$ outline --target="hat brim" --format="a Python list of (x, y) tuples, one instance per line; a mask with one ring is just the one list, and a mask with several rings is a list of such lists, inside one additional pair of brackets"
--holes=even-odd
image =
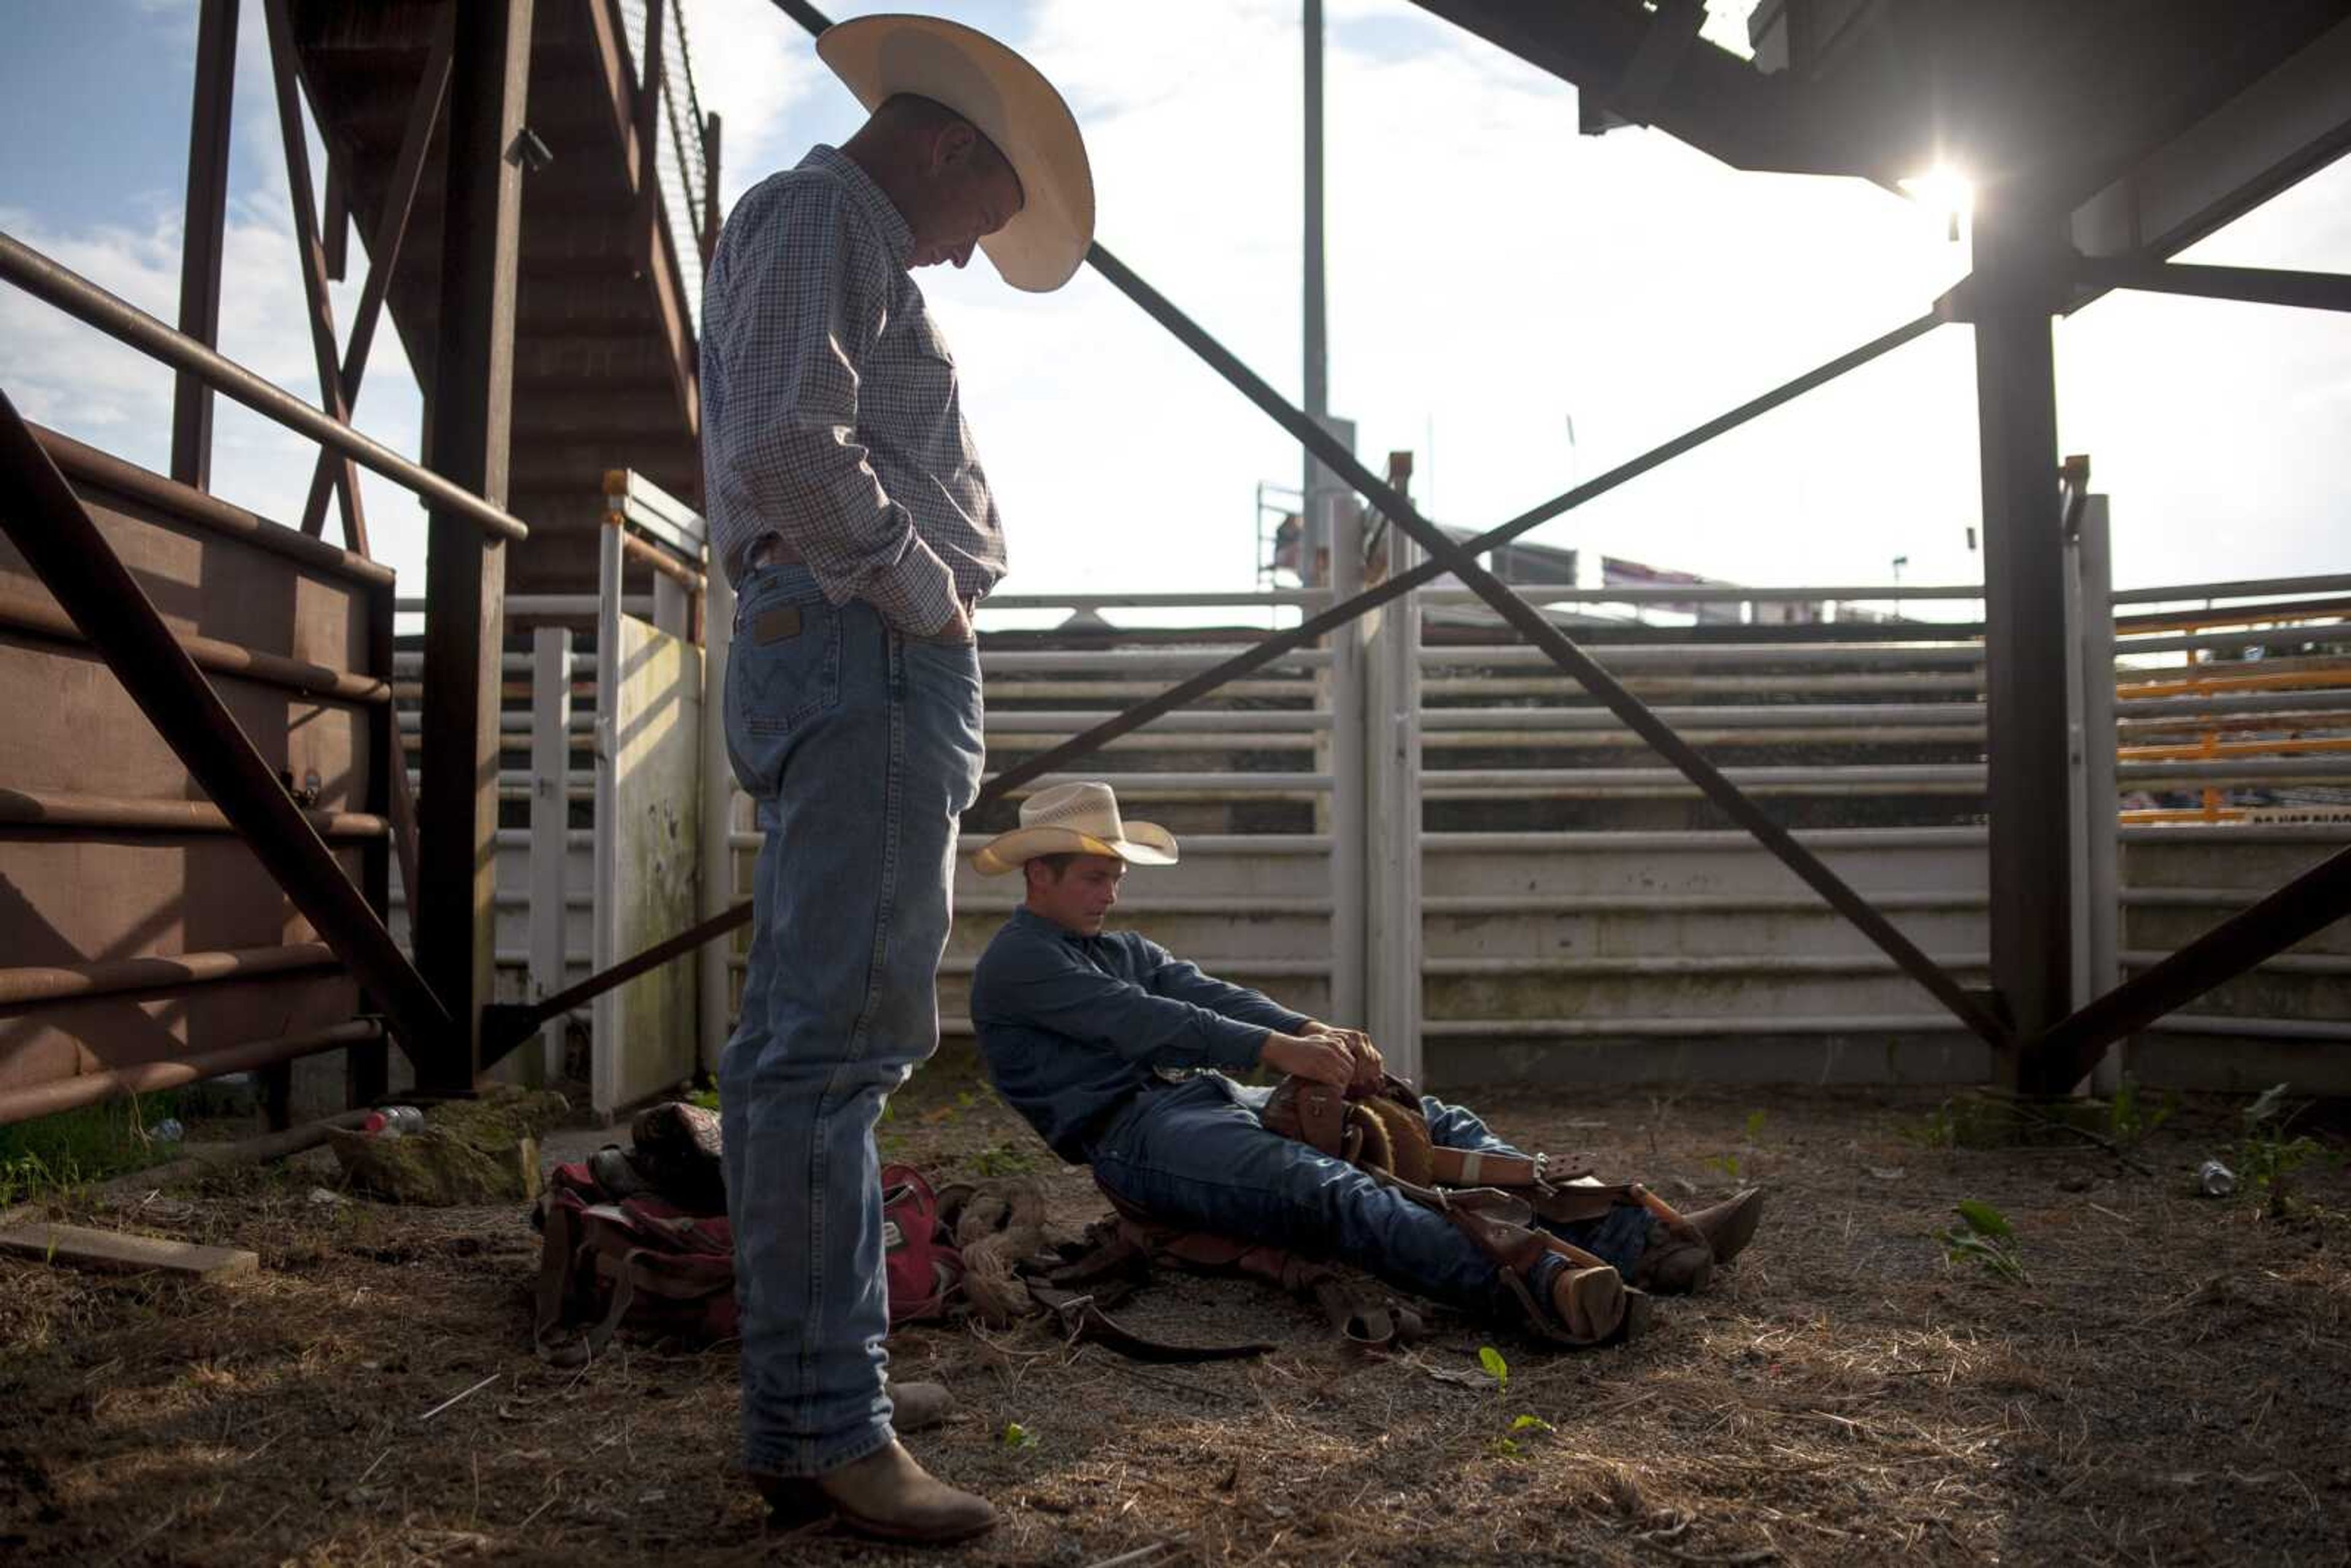
[(1001, 229), (978, 243), (1008, 284), (1033, 293), (1057, 290), (1075, 274), (1092, 242), (1096, 211), (1090, 166), (1077, 122), (1063, 99), (1041, 73), (1014, 51), (976, 29), (935, 17), (883, 13), (830, 26), (816, 41), (818, 53), (869, 112), (896, 94), (912, 93), (940, 103), (970, 121), (1005, 154), (1021, 182), (1025, 199), (1022, 210)]
[(993, 875), (1013, 871), (1032, 858), (1053, 853), (1085, 853), (1115, 857), (1136, 865), (1164, 865), (1178, 863), (1178, 843), (1167, 829), (1148, 821), (1128, 821), (1123, 823), (1125, 839), (1107, 840), (1061, 826), (1021, 827), (1000, 834), (975, 852), (973, 865), (980, 873)]

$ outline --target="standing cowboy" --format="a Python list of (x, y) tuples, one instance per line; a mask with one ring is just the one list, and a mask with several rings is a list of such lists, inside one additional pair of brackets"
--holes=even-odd
[[(746, 193), (728, 218), (705, 279), (701, 378), (708, 518), (739, 601), (725, 697), (729, 755), (764, 831), (740, 1022), (719, 1067), (726, 1169), (742, 1312), (742, 1406), (747, 1470), (779, 1511), (836, 1514), (861, 1531), (894, 1540), (949, 1541), (985, 1531), (998, 1518), (986, 1500), (935, 1480), (897, 1442), (884, 1379), (886, 1310), (875, 1124), (886, 1098), (936, 1046), (935, 969), (947, 936), (957, 818), (976, 799), (983, 757), (979, 669), (970, 615), (1006, 569), (1000, 519), (960, 410), (956, 366), (908, 269), (968, 258), (977, 245), (1014, 287), (1049, 292), (1072, 277), (1092, 239), (1092, 184), (1078, 125), (1050, 84), (1018, 55), (977, 30), (928, 17), (876, 15), (829, 28), (816, 48), (871, 114), (841, 148), (821, 146)], [(935, 1388), (920, 1412), (907, 1385), (893, 1413), (907, 1426), (945, 1402)]]

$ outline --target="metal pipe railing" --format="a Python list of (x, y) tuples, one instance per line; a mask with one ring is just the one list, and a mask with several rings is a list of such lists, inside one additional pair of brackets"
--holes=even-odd
[(2212, 600), (2351, 591), (2351, 574), (2321, 574), (2273, 579), (2237, 580), (2195, 584), (2165, 585), (2114, 591), (2111, 601), (2116, 604), (2189, 602)]
[(339, 967), (335, 956), (326, 945), (314, 942), (260, 947), (193, 952), (63, 965), (38, 965), (0, 969), (0, 1018), (42, 1008), (98, 1000), (142, 998), (210, 984), (229, 983)]
[(85, 1106), (115, 1096), (155, 1092), (233, 1072), (253, 1070), (333, 1051), (371, 1044), (384, 1038), (381, 1021), (371, 1018), (350, 1020), (303, 1033), (70, 1076), (0, 1093), (0, 1124), (17, 1122)]
[(142, 351), (266, 417), (341, 452), (381, 476), (468, 518), (487, 532), (516, 541), (528, 537), (526, 524), (475, 495), (367, 437), (243, 366), (138, 308), (5, 232), (0, 232), (0, 277), (116, 340)]

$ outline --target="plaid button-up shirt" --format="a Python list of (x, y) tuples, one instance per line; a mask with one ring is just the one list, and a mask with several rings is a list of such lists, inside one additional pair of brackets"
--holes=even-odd
[(913, 234), (889, 198), (853, 161), (831, 147), (818, 146), (794, 169), (772, 175), (743, 196), (726, 221), (705, 278), (700, 349), (706, 517), (729, 578), (739, 579), (760, 538), (773, 533), (798, 553), (833, 603), (863, 598), (900, 632), (926, 634), (946, 624), (957, 601), (976, 601), (1004, 574), (1006, 559), (998, 515), (960, 409), (955, 364), (905, 266)]

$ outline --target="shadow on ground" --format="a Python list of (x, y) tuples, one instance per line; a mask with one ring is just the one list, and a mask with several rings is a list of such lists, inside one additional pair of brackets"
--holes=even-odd
[[(1568, 1355), (1455, 1318), (1408, 1356), (1366, 1361), (1339, 1350), (1315, 1311), (1242, 1281), (1164, 1279), (1125, 1313), (1146, 1333), (1274, 1339), (1281, 1349), (1257, 1363), (1146, 1368), (1027, 1329), (928, 1328), (893, 1342), (900, 1372), (949, 1380), (964, 1403), (946, 1428), (914, 1440), (925, 1462), (1004, 1504), (1009, 1522), (961, 1557), (987, 1563), (1330, 1562), (1878, 1563), (1898, 1555), (1930, 1562), (2219, 1563), (2338, 1560), (2351, 1533), (2351, 1274), (2343, 1258), (2351, 1187), (2335, 1142), (2302, 1176), (2315, 1217), (2283, 1224), (2192, 1193), (2191, 1167), (2229, 1137), (2228, 1107), (2189, 1108), (2125, 1161), (2099, 1147), (1971, 1151), (1935, 1145), (1935, 1101), (1772, 1091), (1674, 1096), (1459, 1092), (1522, 1145), (1584, 1151), (1680, 1198), (1763, 1181), (1775, 1207), (1753, 1251), (1701, 1299), (1665, 1303), (1658, 1330), (1633, 1347)], [(58, 1207), (69, 1218), (257, 1249), (258, 1279), (204, 1288), (0, 1261), (0, 1555), (12, 1563), (404, 1563), (447, 1560), (937, 1563), (827, 1535), (780, 1537), (733, 1477), (733, 1351), (631, 1343), (578, 1373), (542, 1367), (527, 1348), (536, 1239), (520, 1210), (413, 1210), (311, 1197), (332, 1175), (312, 1158), (210, 1188)], [(1083, 1173), (1062, 1171), (952, 1056), (917, 1078), (883, 1130), (887, 1152), (951, 1178), (1032, 1171), (1071, 1227), (1100, 1211)], [(1961, 1198), (1992, 1204), (2016, 1228), (2022, 1279), (1949, 1262), (1937, 1238)], [(1478, 1370), (1486, 1345), (1506, 1358), (1506, 1384)]]

